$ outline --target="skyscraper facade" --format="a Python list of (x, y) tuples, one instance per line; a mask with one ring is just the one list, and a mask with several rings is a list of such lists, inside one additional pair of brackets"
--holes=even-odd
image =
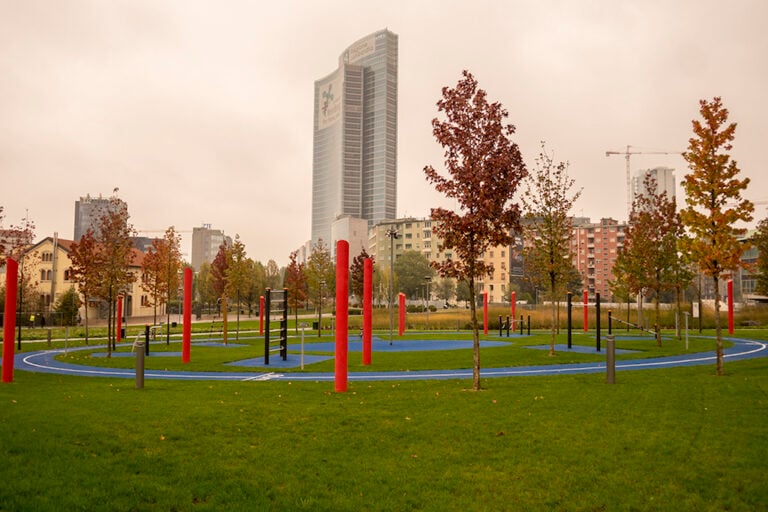
[(656, 194), (666, 193), (669, 200), (676, 200), (676, 184), (675, 180), (674, 169), (666, 167), (658, 167), (650, 169), (636, 171), (631, 181), (632, 201), (641, 196), (646, 196), (649, 194), (645, 182), (646, 177), (650, 176), (656, 182)]
[(128, 207), (121, 199), (114, 197), (104, 199), (101, 195), (97, 198), (86, 195), (75, 202), (74, 231), (73, 241), (79, 241), (89, 228), (95, 232), (102, 217), (113, 209), (126, 208)]
[(396, 217), (397, 139), (397, 92), (398, 36), (387, 30), (381, 30), (356, 41), (340, 55), (338, 68), (327, 76), (315, 82), (314, 99), (313, 187), (312, 198), (312, 240), (314, 244), (322, 238), (327, 245), (333, 244), (331, 229), (333, 222), (342, 215), (367, 220), (369, 226)]
[(211, 263), (216, 256), (221, 245), (229, 247), (233, 244), (231, 237), (225, 235), (222, 230), (212, 229), (210, 224), (204, 224), (202, 227), (193, 227), (192, 240), (192, 247), (191, 264), (195, 271), (199, 271), (203, 263)]

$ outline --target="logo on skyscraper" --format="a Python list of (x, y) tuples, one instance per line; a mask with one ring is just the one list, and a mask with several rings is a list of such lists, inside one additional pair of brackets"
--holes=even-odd
[(335, 123), (341, 116), (342, 77), (338, 76), (333, 80), (324, 85), (321, 90), (320, 95), (318, 118), (318, 125), (319, 129), (323, 129)]

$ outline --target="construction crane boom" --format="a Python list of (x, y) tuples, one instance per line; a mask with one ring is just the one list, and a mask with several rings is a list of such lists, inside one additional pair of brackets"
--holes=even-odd
[(628, 221), (631, 211), (631, 182), (630, 159), (630, 155), (643, 154), (657, 154), (678, 155), (682, 155), (684, 152), (676, 151), (632, 150), (632, 145), (627, 145), (625, 151), (606, 151), (605, 153), (606, 157), (613, 155), (624, 155), (626, 163), (626, 190), (627, 212), (627, 219)]

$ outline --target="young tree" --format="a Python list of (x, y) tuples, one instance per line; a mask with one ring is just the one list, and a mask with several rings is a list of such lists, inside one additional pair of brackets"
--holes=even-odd
[(77, 322), (78, 311), (82, 303), (78, 294), (76, 291), (74, 286), (72, 286), (61, 294), (54, 304), (54, 311), (61, 316), (62, 325), (67, 326), (74, 326)]
[(229, 252), (227, 246), (222, 243), (211, 265), (210, 280), (210, 284), (215, 294), (220, 300), (223, 323), (223, 343), (227, 345), (227, 293), (227, 269), (229, 265)]
[(737, 123), (728, 123), (728, 110), (722, 105), (721, 98), (715, 97), (712, 101), (700, 100), (700, 120), (696, 119), (692, 121), (694, 136), (689, 139), (688, 149), (683, 155), (691, 171), (684, 178), (687, 208), (681, 212), (681, 217), (691, 236), (686, 245), (692, 260), (704, 274), (713, 279), (715, 294), (716, 351), (717, 356), (716, 371), (719, 376), (723, 374), (723, 354), (720, 315), (720, 300), (719, 283), (723, 275), (740, 267), (743, 247), (736, 237), (744, 233), (744, 229), (736, 228), (736, 222), (751, 222), (754, 205), (748, 200), (742, 198), (741, 193), (749, 185), (749, 178), (738, 179), (739, 169), (736, 162), (729, 155)]
[(557, 313), (558, 296), (566, 287), (573, 266), (570, 250), (570, 244), (572, 229), (572, 218), (569, 213), (581, 193), (580, 189), (571, 196), (570, 192), (576, 180), (569, 177), (567, 172), (568, 164), (563, 162), (555, 163), (542, 144), (542, 149), (536, 161), (536, 168), (526, 179), (527, 189), (521, 198), (526, 211), (525, 231), (528, 249), (525, 253), (528, 258), (525, 265), (532, 264), (540, 276), (539, 282), (543, 284), (548, 293), (551, 305), (550, 356), (555, 356), (555, 338), (558, 330)]
[(206, 305), (215, 304), (217, 297), (212, 288), (210, 275), (211, 273), (211, 264), (208, 262), (203, 262), (200, 267), (196, 281), (196, 293), (197, 299), (201, 305), (206, 303)]
[(70, 279), (78, 285), (78, 290), (83, 296), (83, 301), (85, 305), (85, 342), (88, 343), (89, 329), (89, 306), (91, 298), (95, 298), (97, 294), (99, 267), (98, 254), (94, 232), (89, 228), (79, 241), (71, 243), (70, 254), (71, 265), (70, 270)]
[(290, 262), (286, 270), (284, 287), (288, 290), (289, 298), (289, 307), (293, 307), (295, 318), (295, 331), (298, 332), (298, 310), (305, 303), (307, 296), (307, 281), (304, 264), (298, 262), (298, 251), (294, 251), (289, 255)]
[(241, 298), (247, 294), (252, 278), (251, 268), (246, 254), (245, 247), (237, 233), (234, 242), (228, 253), (228, 265), (225, 272), (226, 278), (225, 295), (235, 297), (237, 302), (236, 323), (236, 340), (239, 340), (239, 335), (241, 303)]
[(135, 233), (132, 226), (128, 221), (129, 217), (127, 205), (116, 199), (111, 200), (110, 206), (97, 222), (97, 236), (95, 240), (97, 273), (96, 271), (95, 295), (107, 303), (108, 309), (108, 348), (107, 357), (111, 357), (111, 350), (115, 349), (115, 320), (117, 297), (125, 292), (130, 284), (135, 281), (136, 277), (130, 270), (135, 256), (131, 238)]
[(412, 250), (408, 250), (403, 252), (394, 263), (394, 271), (398, 279), (399, 285), (399, 289), (410, 299), (416, 298), (424, 293), (426, 282), (434, 277), (435, 273), (435, 269), (430, 265), (430, 261), (419, 252)]
[(768, 294), (768, 218), (760, 221), (753, 239), (753, 242), (758, 252), (758, 257), (756, 267), (756, 292), (764, 295)]
[(279, 290), (283, 281), (279, 267), (274, 260), (270, 259), (264, 268), (265, 272), (265, 287), (275, 290)]
[(445, 301), (446, 305), (456, 294), (456, 283), (454, 279), (445, 278), (437, 280), (434, 285), (434, 294), (441, 300)]
[(362, 304), (363, 300), (364, 286), (364, 263), (365, 259), (371, 257), (363, 247), (360, 254), (354, 257), (351, 266), (349, 276), (349, 288), (353, 296)]
[(309, 297), (313, 301), (318, 312), (318, 327), (320, 332), (322, 321), (322, 308), (325, 297), (334, 293), (335, 287), (335, 269), (329, 252), (321, 239), (314, 245), (306, 267), (306, 273)]
[(488, 247), (512, 244), (514, 232), (520, 231), (520, 210), (518, 205), (512, 202), (519, 184), (527, 173), (520, 151), (511, 138), (515, 130), (514, 126), (503, 124), (508, 114), (499, 102), (489, 103), (485, 91), (478, 88), (478, 83), (469, 71), (464, 71), (456, 88), (443, 87), (442, 99), (437, 102), (438, 112), (444, 112), (445, 120), (435, 118), (432, 122), (434, 136), (445, 151), (445, 167), (450, 177), (445, 177), (431, 166), (424, 167), (427, 181), (434, 184), (436, 190), (457, 201), (459, 212), (434, 207), (430, 212), (434, 223), (433, 232), (443, 240), (441, 250), (452, 249), (459, 259), (433, 264), (442, 277), (464, 278), (468, 281), (473, 332), (473, 389), (480, 390), (479, 337), (475, 298), (475, 279), (491, 274), (493, 268), (481, 260)]
[(659, 193), (656, 180), (649, 175), (644, 178), (644, 193), (635, 198), (626, 231), (623, 249), (617, 257), (615, 268), (616, 274), (629, 283), (633, 291), (647, 289), (653, 292), (655, 311), (656, 338), (657, 346), (661, 346), (661, 334), (658, 328), (660, 315), (660, 297), (663, 291), (674, 288), (677, 279), (676, 272), (678, 265), (678, 241), (683, 235), (683, 227), (677, 212), (675, 199), (668, 197), (666, 192)]

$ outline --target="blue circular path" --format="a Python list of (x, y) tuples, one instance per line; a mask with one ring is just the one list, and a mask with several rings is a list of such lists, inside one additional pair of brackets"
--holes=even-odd
[[(58, 355), (64, 353), (63, 349), (15, 354), (15, 369), (24, 371), (98, 377), (135, 378), (135, 370), (74, 365), (54, 359)], [(263, 372), (194, 372), (159, 370), (146, 370), (144, 377), (150, 379), (197, 380), (250, 381), (282, 380), (287, 381), (334, 381), (334, 373), (292, 372), (280, 373), (265, 367)], [(577, 364), (563, 364), (481, 369), (481, 378), (591, 373), (605, 372), (606, 366), (603, 361)], [(349, 381), (423, 380), (432, 379), (463, 379), (472, 377), (472, 368), (451, 370), (397, 371), (387, 372), (355, 372), (348, 375)], [(636, 370), (710, 364), (715, 363), (716, 355), (713, 351), (665, 357), (616, 361), (616, 370)], [(724, 359), (733, 361), (768, 356), (768, 343), (760, 341), (737, 338), (727, 338), (734, 345), (724, 350)], [(94, 346), (68, 350), (94, 350)]]

